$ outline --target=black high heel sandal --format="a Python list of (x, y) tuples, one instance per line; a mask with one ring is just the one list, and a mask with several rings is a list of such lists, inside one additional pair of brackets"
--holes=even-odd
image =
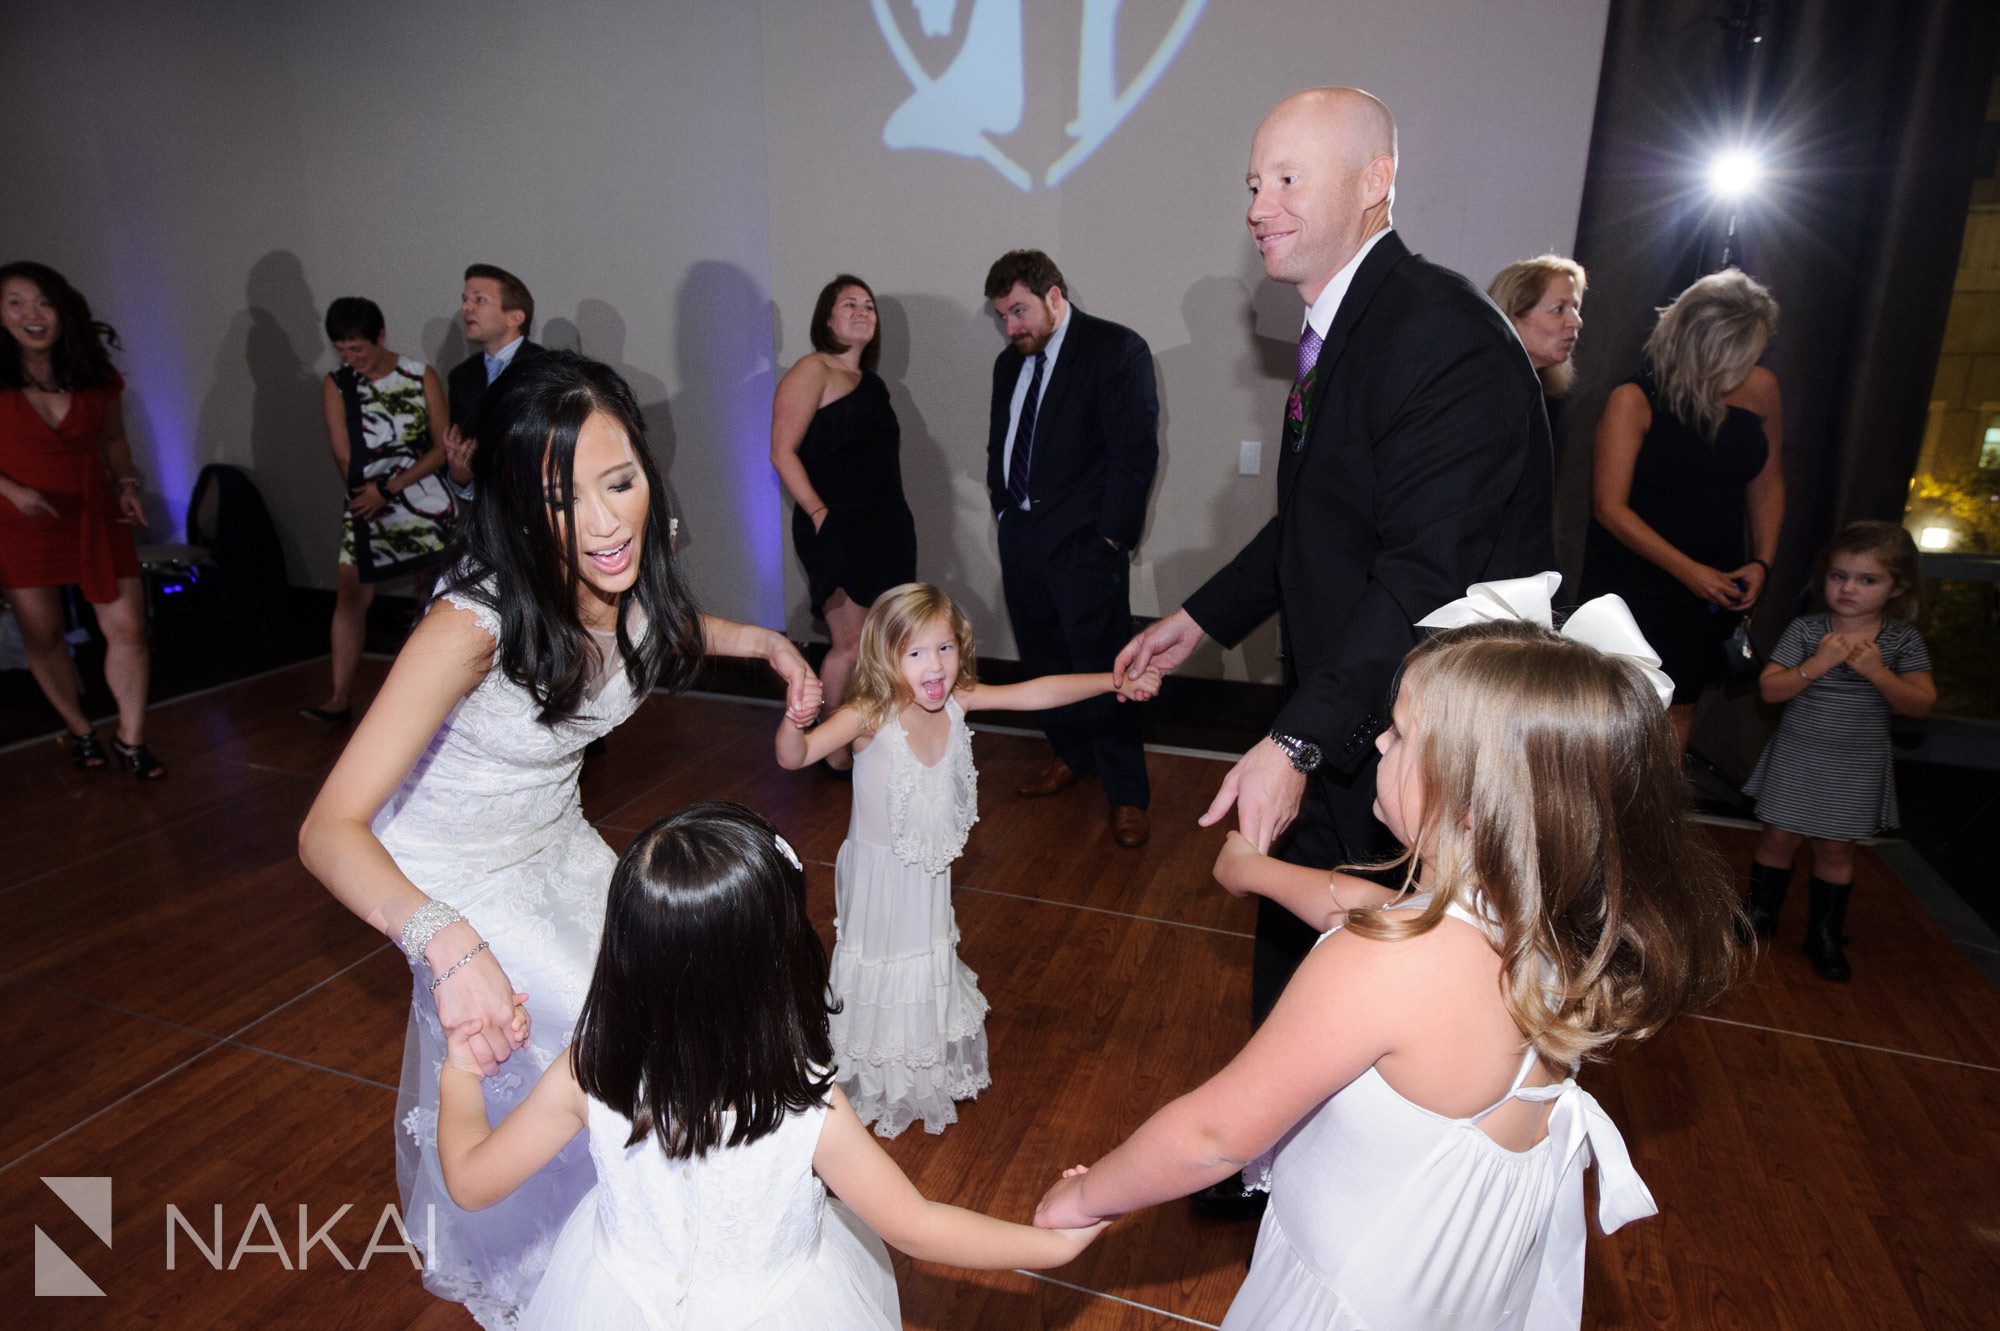
[(108, 765), (109, 759), (95, 730), (87, 730), (81, 733), (65, 732), (63, 742), (69, 749), (73, 766), (79, 769), (101, 769)]
[(138, 780), (149, 781), (165, 778), (168, 773), (167, 767), (157, 759), (143, 742), (130, 746), (114, 738), (111, 742), (112, 749), (118, 758), (121, 766)]

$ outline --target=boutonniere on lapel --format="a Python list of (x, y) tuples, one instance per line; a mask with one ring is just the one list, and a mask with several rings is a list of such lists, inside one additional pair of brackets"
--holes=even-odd
[(1291, 436), (1292, 450), (1296, 452), (1302, 451), (1309, 422), (1309, 410), (1311, 399), (1311, 392), (1317, 373), (1316, 364), (1293, 388), (1287, 402), (1286, 415)]

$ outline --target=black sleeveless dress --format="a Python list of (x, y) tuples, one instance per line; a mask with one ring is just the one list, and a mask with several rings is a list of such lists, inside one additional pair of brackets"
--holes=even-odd
[[(1653, 415), (1635, 463), (1628, 505), (1664, 539), (1691, 558), (1727, 573), (1747, 563), (1747, 485), (1762, 471), (1770, 451), (1760, 415), (1731, 405), (1714, 441), (1663, 407), (1651, 369), (1627, 381), (1644, 391)], [(1623, 597), (1675, 685), (1675, 703), (1694, 703), (1703, 688), (1724, 678), (1721, 645), (1733, 630), (1740, 616), (1698, 597), (1668, 573), (1629, 548), (1593, 519), (1586, 541), (1581, 600), (1612, 592)]]
[(812, 614), (821, 618), (826, 600), (838, 589), (857, 605), (868, 606), (884, 591), (916, 578), (916, 541), (913, 518), (904, 496), (899, 463), (900, 429), (883, 379), (865, 369), (857, 389), (817, 410), (800, 446), (799, 456), (814, 487), (828, 510), (817, 533), (806, 511), (795, 507), (792, 521), (793, 543), (808, 577)]

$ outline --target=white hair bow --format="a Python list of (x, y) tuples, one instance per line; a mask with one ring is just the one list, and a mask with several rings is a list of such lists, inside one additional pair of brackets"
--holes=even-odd
[(802, 862), (791, 844), (781, 834), (774, 834), (773, 840), (775, 848), (794, 869), (802, 872)]
[[(1417, 627), (1446, 629), (1495, 620), (1519, 620), (1554, 629), (1552, 598), (1562, 579), (1559, 573), (1551, 571), (1532, 576), (1473, 584), (1463, 596), (1417, 621)], [(1663, 706), (1672, 703), (1674, 682), (1660, 669), (1661, 660), (1644, 637), (1624, 600), (1616, 594), (1606, 594), (1588, 601), (1567, 615), (1559, 634), (1635, 664), (1660, 697)]]

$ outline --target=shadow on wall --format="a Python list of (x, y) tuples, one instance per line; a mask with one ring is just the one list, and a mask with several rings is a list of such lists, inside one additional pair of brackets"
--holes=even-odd
[[(1141, 560), (1150, 563), (1160, 614), (1170, 613), (1239, 552), (1276, 512), (1275, 477), (1281, 440), (1271, 434), (1282, 419), (1284, 397), (1296, 357), (1296, 346), (1284, 339), (1258, 336), (1258, 308), (1245, 279), (1213, 275), (1197, 280), (1185, 293), (1181, 307), (1188, 340), (1157, 355), (1161, 401), (1211, 404), (1249, 399), (1257, 403), (1257, 425), (1248, 436), (1264, 442), (1260, 476), (1238, 476), (1238, 439), (1173, 438), (1169, 447), (1170, 428), (1163, 428), (1161, 470), (1153, 491), (1155, 513), (1170, 485), (1179, 494), (1213, 496), (1202, 531), (1163, 534), (1150, 522)], [(1238, 649), (1248, 679), (1275, 682), (1279, 673), (1275, 620), (1255, 630)], [(1225, 651), (1208, 640), (1182, 668), (1182, 674), (1223, 678)], [(1186, 543), (1169, 548), (1166, 539), (1177, 538)], [(1167, 551), (1148, 559), (1152, 549)]]
[[(882, 331), (882, 357), (878, 370), (886, 383), (901, 431), (900, 461), (905, 494), (914, 516), (918, 538), (918, 577), (943, 589), (958, 604), (985, 642), (1006, 618), (997, 572), (997, 543), (985, 480), (987, 415), (991, 363), (1000, 346), (983, 308), (970, 320), (962, 305), (944, 298), (920, 294), (889, 297), (877, 295)], [(978, 421), (979, 429), (962, 439), (940, 439), (907, 386), (912, 360), (918, 355), (963, 369), (964, 383), (960, 390), (975, 407), (959, 414)]]
[[(274, 516), (287, 565), (288, 581), (332, 585), (343, 485), (332, 464), (321, 404), (320, 373), (313, 367), (323, 338), (322, 315), (296, 254), (279, 249), (262, 256), (251, 266), (246, 283), (246, 307), (232, 318), (217, 355), (214, 373), (198, 414), (200, 435), (208, 457), (245, 466)], [(243, 393), (247, 369), (249, 393)]]
[[(556, 317), (547, 321), (542, 344), (555, 349), (573, 349), (609, 366), (624, 378), (640, 407), (646, 434), (646, 444), (665, 485), (669, 515), (682, 516), (684, 509), (674, 483), (673, 465), (676, 454), (676, 437), (665, 381), (625, 361), (629, 329), (623, 316), (611, 303), (594, 297), (579, 301), (574, 322)], [(686, 550), (690, 537), (687, 522), (682, 522), (680, 547)]]
[(681, 460), (668, 482), (676, 513), (681, 517), (680, 550), (690, 558), (688, 573), (705, 605), (722, 615), (772, 627), (784, 626), (783, 560), (786, 556), (778, 480), (769, 463), (769, 433), (774, 386), (773, 347), (774, 311), (764, 287), (743, 268), (721, 260), (692, 264), (677, 294), (674, 341), (678, 391), (671, 397), (655, 449), (664, 472)]

